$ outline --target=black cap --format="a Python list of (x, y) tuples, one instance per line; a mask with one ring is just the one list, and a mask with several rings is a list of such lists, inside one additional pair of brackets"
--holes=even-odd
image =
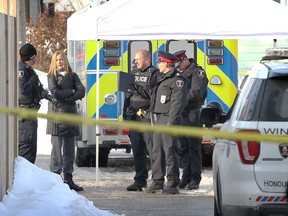
[(162, 51), (158, 51), (158, 59), (163, 62), (174, 63), (176, 63), (177, 59), (178, 58), (174, 55), (168, 52)]
[(22, 61), (27, 61), (31, 60), (35, 58), (37, 54), (35, 47), (29, 43), (27, 43), (22, 46), (21, 47), (19, 51), (20, 57)]
[(175, 55), (177, 58), (177, 62), (181, 60), (186, 57), (187, 57), (185, 53), (186, 53), (186, 50), (182, 50), (178, 51), (172, 54)]

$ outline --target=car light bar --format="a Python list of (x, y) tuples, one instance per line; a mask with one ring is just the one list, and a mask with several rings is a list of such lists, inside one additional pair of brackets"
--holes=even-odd
[(270, 48), (266, 49), (266, 55), (269, 56), (284, 56), (288, 57), (288, 47), (272, 47), (274, 48)]

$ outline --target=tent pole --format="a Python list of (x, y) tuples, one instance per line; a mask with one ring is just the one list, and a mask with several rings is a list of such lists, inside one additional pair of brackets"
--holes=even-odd
[[(100, 74), (99, 76), (100, 65), (99, 67), (100, 62), (99, 45), (100, 47), (99, 39), (98, 39), (96, 44), (97, 48), (97, 52), (96, 67), (96, 118), (98, 121), (99, 117), (99, 91), (100, 87), (99, 80)], [(96, 163), (96, 185), (98, 188), (99, 184), (99, 147), (100, 129), (98, 123), (96, 126), (96, 159), (95, 157)]]

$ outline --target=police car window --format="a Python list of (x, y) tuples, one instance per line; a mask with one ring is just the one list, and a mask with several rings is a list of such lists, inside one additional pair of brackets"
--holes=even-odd
[(242, 99), (242, 102), (239, 109), (239, 114), (237, 119), (240, 121), (251, 121), (255, 112), (259, 94), (263, 80), (257, 79), (251, 79), (249, 84), (247, 85), (251, 86), (245, 89), (249, 89), (249, 91), (247, 95)]
[(260, 118), (261, 121), (287, 121), (288, 119), (288, 78), (280, 77), (278, 78), (268, 79), (267, 82), (264, 94), (263, 102), (261, 107)]

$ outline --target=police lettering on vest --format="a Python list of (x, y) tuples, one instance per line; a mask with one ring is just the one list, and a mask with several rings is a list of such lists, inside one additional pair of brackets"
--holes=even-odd
[(135, 75), (135, 83), (145, 85), (147, 85), (149, 80), (149, 76), (137, 75)]

